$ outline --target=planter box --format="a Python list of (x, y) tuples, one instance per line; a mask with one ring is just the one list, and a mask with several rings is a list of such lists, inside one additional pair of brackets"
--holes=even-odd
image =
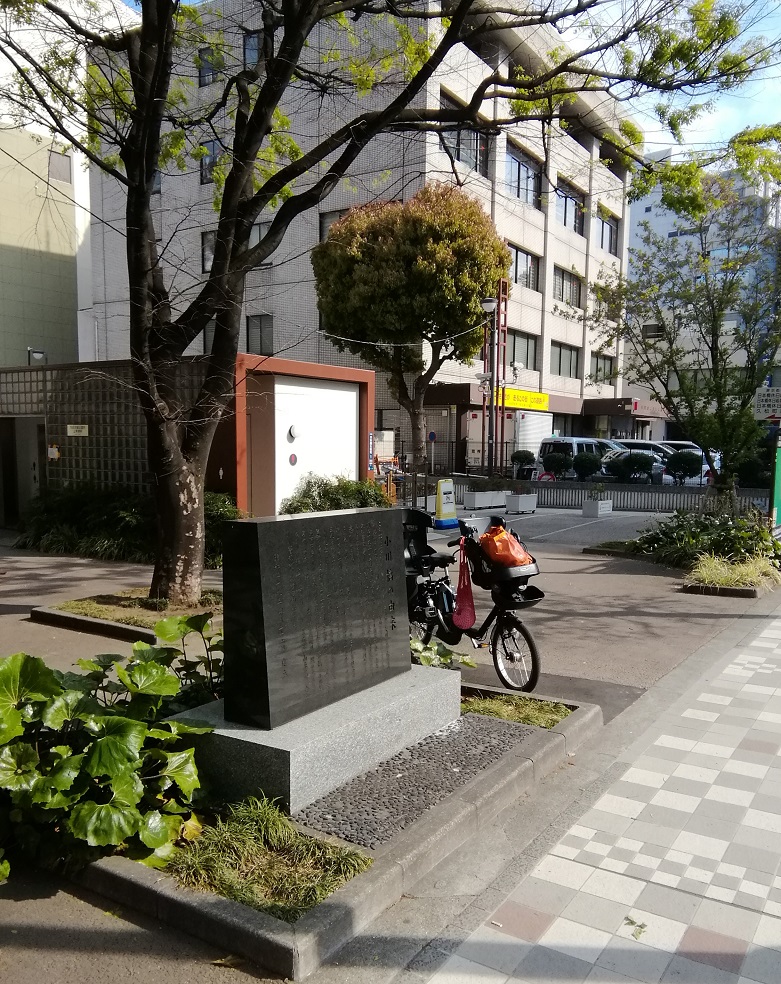
[(596, 500), (584, 499), (582, 505), (582, 516), (592, 518), (600, 518), (608, 515), (612, 513), (612, 499)]
[(527, 494), (508, 494), (506, 498), (506, 508), (508, 513), (532, 513), (536, 511), (537, 503), (537, 493), (529, 493)]
[(502, 491), (464, 491), (464, 508), (469, 509), (494, 508), (505, 508), (507, 493)]

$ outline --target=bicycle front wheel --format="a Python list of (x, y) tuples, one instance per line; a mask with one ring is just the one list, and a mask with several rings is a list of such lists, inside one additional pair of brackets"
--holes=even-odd
[(515, 615), (505, 612), (500, 615), (491, 638), (491, 650), (496, 671), (501, 681), (507, 688), (520, 691), (530, 692), (537, 686), (540, 670), (540, 659), (535, 641), (527, 628)]

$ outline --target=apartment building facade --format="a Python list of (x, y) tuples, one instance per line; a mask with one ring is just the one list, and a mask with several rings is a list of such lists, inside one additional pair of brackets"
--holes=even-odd
[[(548, 433), (631, 434), (638, 406), (623, 400), (620, 382), (608, 381), (621, 358), (620, 343), (610, 351), (598, 350), (582, 315), (592, 302), (587, 286), (604, 266), (625, 274), (629, 223), (626, 177), (608, 140), (620, 121), (613, 101), (585, 96), (572, 106), (573, 119), (568, 126), (526, 123), (489, 135), (467, 128), (451, 134), (389, 134), (375, 140), (320, 207), (296, 217), (280, 247), (246, 281), (240, 350), (257, 355), (361, 367), (360, 359), (339, 352), (320, 329), (309, 251), (347, 209), (378, 199), (407, 199), (429, 181), (456, 181), (481, 202), (512, 252), (502, 378), (508, 442), (529, 447)], [(207, 139), (201, 159), (185, 169), (162, 172), (155, 213), (156, 233), (174, 289), (174, 305), (186, 303), (209, 272), (217, 221), (212, 170), (220, 147)], [(128, 291), (122, 231), (124, 204), (121, 188), (94, 169), (91, 176), (93, 209), (98, 213), (92, 227), (94, 317), (98, 358), (122, 359), (128, 356), (127, 305)], [(546, 39), (532, 41), (508, 30), (495, 32), (480, 53), (461, 48), (451, 54), (421, 96), (429, 106), (465, 104), (489, 69), (534, 57)], [(430, 427), (443, 447), (474, 440), (485, 402), (477, 378), (484, 364), (477, 359), (472, 365), (447, 364), (429, 389)], [(291, 93), (290, 135), (303, 146), (330, 133), (348, 115), (345, 107)], [(256, 57), (260, 26), (240, 1), (223, 5), (221, 59), (232, 66)], [(396, 431), (397, 450), (410, 436), (406, 416), (378, 373), (376, 428)], [(205, 48), (188, 71), (196, 99), (211, 100), (220, 87), (221, 73)], [(483, 107), (486, 121), (507, 117), (510, 108), (497, 97)], [(322, 58), (334, 42), (324, 31), (309, 47), (312, 58)], [(212, 338), (208, 329), (190, 350), (195, 355), (208, 351)], [(369, 108), (382, 94), (367, 93), (360, 104)], [(274, 213), (260, 216), (258, 236)]]

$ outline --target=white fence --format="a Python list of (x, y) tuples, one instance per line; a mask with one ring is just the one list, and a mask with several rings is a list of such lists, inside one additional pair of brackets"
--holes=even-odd
[[(613, 510), (659, 512), (673, 512), (677, 510), (700, 511), (707, 489), (703, 488), (643, 485), (627, 485), (607, 484), (605, 489), (613, 504)], [(570, 508), (579, 509), (590, 490), (594, 488), (593, 483), (559, 482), (518, 483), (514, 491), (529, 490), (538, 493), (538, 507)], [(758, 489), (741, 489), (736, 492), (741, 513), (756, 509), (766, 513), (768, 509), (768, 490)], [(471, 487), (469, 480), (463, 477), (454, 477), (456, 503), (464, 506), (464, 492)]]

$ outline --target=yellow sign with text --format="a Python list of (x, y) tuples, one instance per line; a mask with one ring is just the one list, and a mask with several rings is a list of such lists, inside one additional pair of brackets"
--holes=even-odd
[[(543, 411), (548, 411), (549, 407), (549, 395), (546, 393), (527, 391), (511, 387), (505, 387), (505, 399), (504, 404), (507, 409), (523, 409)], [(496, 400), (499, 404), (501, 401), (501, 393), (497, 392)]]

